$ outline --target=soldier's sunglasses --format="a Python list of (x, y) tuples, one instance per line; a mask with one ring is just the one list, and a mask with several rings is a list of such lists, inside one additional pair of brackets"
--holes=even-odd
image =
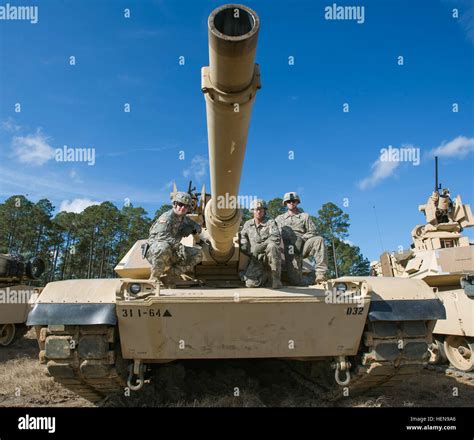
[(188, 205), (185, 204), (180, 202), (175, 202), (175, 206), (176, 205), (179, 207), (184, 207), (189, 208)]

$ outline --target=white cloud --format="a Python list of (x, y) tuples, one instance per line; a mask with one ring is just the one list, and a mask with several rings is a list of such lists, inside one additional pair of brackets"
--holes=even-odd
[(380, 157), (379, 159), (372, 164), (372, 171), (371, 175), (365, 178), (358, 183), (359, 188), (362, 190), (372, 187), (376, 185), (381, 181), (391, 176), (395, 171), (400, 164), (400, 161), (382, 161)]
[(207, 175), (208, 163), (208, 159), (203, 156), (197, 155), (193, 157), (191, 162), (191, 166), (183, 171), (183, 175), (186, 179), (191, 178), (193, 182), (198, 183), (202, 182), (202, 179)]
[(352, 246), (354, 246), (354, 243), (352, 241), (345, 239), (341, 240), (346, 244)]
[(100, 180), (96, 181), (89, 179), (83, 184), (71, 184), (68, 175), (62, 167), (57, 171), (52, 171), (37, 173), (33, 173), (29, 170), (24, 170), (20, 167), (15, 167), (10, 164), (6, 167), (0, 162), (0, 196), (8, 197), (14, 194), (27, 194), (31, 197), (36, 198), (48, 197), (56, 204), (65, 199), (86, 198), (98, 200), (107, 200), (117, 203), (122, 203), (127, 196), (133, 204), (148, 203), (159, 204), (169, 200), (169, 191), (162, 187), (146, 189), (140, 186), (135, 187), (124, 181), (106, 180), (106, 176), (102, 176)]
[(71, 201), (67, 200), (63, 200), (60, 205), (59, 212), (65, 211), (66, 212), (80, 213), (88, 207), (94, 205), (98, 205), (102, 202), (94, 201), (87, 199), (82, 198), (77, 198)]
[[(471, 0), (442, 0), (448, 4), (451, 10), (450, 12), (455, 20), (461, 27), (465, 34), (467, 40), (474, 44), (474, 5)], [(454, 16), (454, 12), (456, 8), (458, 16)]]
[(12, 143), (13, 156), (17, 158), (22, 163), (30, 165), (42, 165), (55, 157), (55, 151), (49, 144), (49, 138), (42, 133), (40, 129), (37, 129), (36, 133), (23, 136), (13, 136)]
[(15, 123), (13, 119), (11, 117), (4, 121), (3, 120), (0, 126), (2, 130), (8, 132), (13, 133), (19, 131), (21, 128), (21, 126), (16, 124)]
[(451, 157), (463, 158), (468, 154), (474, 151), (474, 138), (468, 138), (464, 136), (459, 136), (454, 139), (446, 143), (443, 143), (439, 146), (430, 151), (430, 156)]

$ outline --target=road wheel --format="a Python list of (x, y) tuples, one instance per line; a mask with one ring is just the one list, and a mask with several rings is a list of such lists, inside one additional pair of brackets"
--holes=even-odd
[(450, 335), (446, 337), (444, 344), (444, 349), (448, 359), (453, 366), (461, 371), (468, 372), (474, 370), (474, 339), (463, 336), (458, 336)]
[(7, 346), (11, 344), (15, 337), (16, 331), (16, 329), (15, 324), (1, 324), (0, 327), (0, 346)]

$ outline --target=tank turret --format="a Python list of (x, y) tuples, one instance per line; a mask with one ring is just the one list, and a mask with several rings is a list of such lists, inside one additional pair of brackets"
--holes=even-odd
[(7, 284), (16, 283), (24, 281), (31, 281), (36, 280), (41, 277), (45, 269), (45, 263), (40, 257), (33, 257), (26, 261), (22, 256), (18, 255), (0, 254), (0, 286), (3, 286)]
[(398, 276), (423, 279), (431, 285), (436, 287), (457, 285), (462, 274), (474, 274), (474, 246), (470, 245), (469, 238), (461, 233), (465, 228), (474, 226), (474, 217), (470, 205), (463, 203), (459, 194), (453, 202), (447, 187), (440, 192), (441, 187), (438, 183), (438, 161), (435, 157), (435, 189), (425, 204), (419, 205), (418, 210), (424, 214), (426, 220), (425, 224), (416, 225), (411, 232), (412, 242), (410, 249), (390, 253), (386, 252), (381, 255), (380, 262), (373, 263), (372, 268), (376, 275), (391, 276)]

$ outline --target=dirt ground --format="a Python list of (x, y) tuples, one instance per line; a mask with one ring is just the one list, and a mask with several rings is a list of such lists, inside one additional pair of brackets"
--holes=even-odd
[(14, 346), (0, 349), (0, 407), (31, 407), (35, 406), (64, 407), (80, 407), (103, 406), (124, 407), (128, 406), (211, 407), (281, 407), (307, 406), (314, 407), (328, 406), (337, 407), (417, 407), (421, 406), (438, 407), (466, 407), (474, 405), (474, 380), (449, 376), (441, 372), (427, 370), (387, 390), (374, 390), (357, 397), (345, 397), (335, 402), (325, 400), (324, 395), (307, 389), (289, 375), (283, 361), (275, 360), (210, 361), (174, 363), (152, 371), (151, 383), (141, 391), (130, 396), (113, 396), (105, 399), (97, 404), (93, 404), (71, 393), (47, 376), (44, 367), (38, 363), (38, 346), (31, 330), (24, 338), (16, 342)]

